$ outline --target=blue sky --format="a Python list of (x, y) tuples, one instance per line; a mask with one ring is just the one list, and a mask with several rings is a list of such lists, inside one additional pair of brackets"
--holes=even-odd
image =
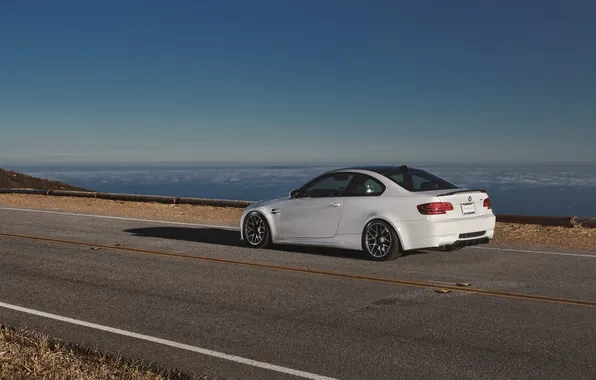
[(277, 163), (307, 162), (514, 161), (572, 161), (595, 162), (596, 122), (596, 2), (586, 1), (341, 1), (337, 0), (275, 1), (38, 1), (1, 2), (0, 14), (0, 163), (165, 162), (254, 162)]

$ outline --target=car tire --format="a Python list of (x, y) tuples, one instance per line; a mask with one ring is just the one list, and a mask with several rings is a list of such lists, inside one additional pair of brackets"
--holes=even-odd
[(393, 227), (388, 223), (382, 220), (371, 220), (365, 227), (362, 236), (362, 248), (368, 259), (375, 261), (387, 261), (396, 259), (404, 254), (403, 252), (399, 238)]
[(243, 229), (243, 240), (248, 247), (255, 248), (265, 248), (271, 245), (271, 232), (266, 218), (260, 212), (253, 211), (246, 216), (242, 227)]

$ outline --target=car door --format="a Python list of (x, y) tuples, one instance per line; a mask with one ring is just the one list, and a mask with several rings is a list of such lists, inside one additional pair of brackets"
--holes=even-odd
[(387, 203), (383, 204), (380, 197), (387, 188), (380, 181), (368, 175), (359, 173), (354, 176), (344, 194), (343, 201), (343, 211), (337, 233), (343, 235), (361, 234), (367, 221), (373, 215), (380, 215), (387, 208)]
[(343, 193), (353, 174), (343, 173), (332, 173), (315, 179), (301, 189), (297, 197), (289, 200), (285, 203), (281, 213), (282, 237), (287, 238), (330, 238), (335, 236), (343, 209)]

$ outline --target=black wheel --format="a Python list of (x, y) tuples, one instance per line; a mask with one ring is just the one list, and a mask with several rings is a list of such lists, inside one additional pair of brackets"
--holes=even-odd
[(381, 220), (373, 220), (366, 225), (363, 232), (362, 241), (363, 250), (369, 259), (376, 261), (382, 261), (393, 260), (403, 255), (403, 251), (399, 239), (393, 227), (386, 222)]
[(270, 245), (271, 239), (270, 229), (267, 222), (263, 216), (257, 212), (251, 212), (246, 217), (244, 221), (243, 228), (244, 241), (249, 247), (258, 248), (264, 248)]

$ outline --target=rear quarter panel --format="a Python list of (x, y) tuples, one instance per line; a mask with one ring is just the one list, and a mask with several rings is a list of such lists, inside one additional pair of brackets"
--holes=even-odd
[(420, 214), (416, 207), (418, 201), (418, 197), (407, 195), (402, 196), (392, 196), (344, 197), (344, 209), (340, 221), (338, 229), (338, 235), (356, 235), (361, 236), (365, 226), (370, 221), (374, 219), (380, 219), (384, 220), (392, 225), (396, 231), (404, 247), (409, 246), (409, 232), (407, 227), (410, 222), (425, 220), (425, 216)]

